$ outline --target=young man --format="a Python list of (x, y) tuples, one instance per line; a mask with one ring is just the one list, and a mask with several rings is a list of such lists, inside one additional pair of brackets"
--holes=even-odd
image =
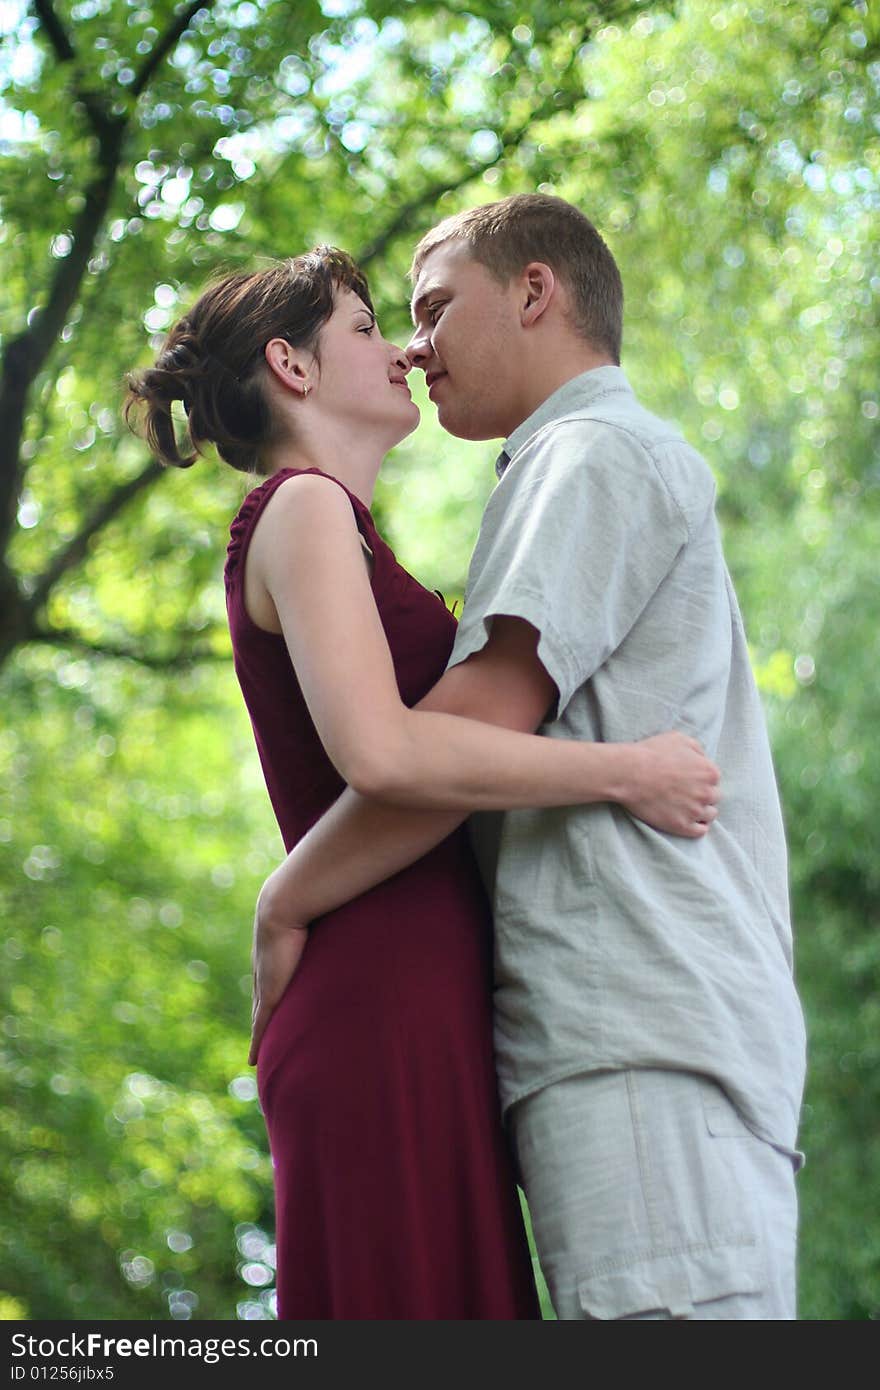
[[(697, 842), (663, 836), (609, 804), (478, 816), (472, 822), (483, 873), (493, 898), (496, 933), (496, 1045), (500, 1088), (530, 1208), (541, 1262), (559, 1318), (793, 1319), (794, 1315), (796, 1129), (804, 1074), (804, 1028), (792, 978), (784, 834), (764, 721), (713, 511), (715, 485), (705, 464), (676, 432), (640, 407), (619, 367), (622, 293), (618, 271), (603, 240), (578, 210), (556, 198), (522, 195), (441, 222), (415, 249), (411, 362), (423, 370), (442, 425), (457, 437), (506, 440), (471, 566), (464, 609), (449, 669), (423, 706), (565, 738), (625, 741), (674, 726), (697, 737), (722, 770), (722, 810), (709, 835)], [(300, 857), (303, 868), (346, 864), (339, 894), (350, 897), (424, 852), (451, 829), (451, 817), (365, 805), (346, 792)]]

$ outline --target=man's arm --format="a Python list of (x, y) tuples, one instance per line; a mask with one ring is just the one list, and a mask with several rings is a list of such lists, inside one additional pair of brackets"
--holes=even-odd
[[(373, 800), (420, 809), (459, 812), (571, 805), (620, 799), (628, 784), (634, 750), (627, 743), (565, 742), (511, 729), (492, 719), (462, 718), (441, 709), (407, 708), (401, 699), (391, 654), (370, 587), (349, 499), (332, 480), (304, 475), (283, 482), (259, 520), (249, 550), (249, 575), (275, 613), (314, 726), (326, 753), (348, 785)], [(531, 614), (499, 606), (490, 611), (532, 621)], [(486, 646), (487, 626), (482, 624), (475, 652)], [(504, 659), (506, 643), (492, 645)], [(552, 673), (541, 647), (541, 664)], [(494, 683), (503, 692), (504, 681)]]
[[(356, 897), (421, 858), (466, 819), (466, 813), (405, 808), (376, 802), (347, 789), (266, 881), (260, 894), (254, 927), (254, 1015), (249, 1061), (255, 1063), (262, 1034), (298, 963), (305, 944), (307, 923)], [(558, 690), (537, 656), (538, 633), (530, 624), (518, 618), (495, 616), (486, 645), (446, 672), (420, 704), (420, 708), (493, 723), (518, 732), (535, 732), (555, 703)], [(607, 745), (631, 769), (629, 797), (623, 789), (619, 798), (638, 817), (694, 837), (704, 834), (714, 814), (717, 776), (694, 740), (675, 733), (644, 740), (640, 745)], [(674, 799), (677, 819), (670, 816)]]
[[(253, 944), (254, 995), (249, 1063), (256, 1064), (261, 1038), (279, 1000), (296, 969), (307, 940), (307, 923), (356, 897), (416, 861), (452, 833), (468, 813), (405, 808), (372, 801), (348, 788), (264, 883), (257, 905)], [(535, 732), (556, 697), (556, 689), (537, 657), (537, 632), (522, 620), (498, 618), (485, 648), (448, 670), (418, 706), (423, 709), (492, 722), (520, 732)]]

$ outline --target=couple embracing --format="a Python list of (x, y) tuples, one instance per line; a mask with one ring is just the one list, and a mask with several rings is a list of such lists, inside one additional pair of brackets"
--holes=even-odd
[[(641, 408), (619, 366), (623, 299), (619, 272), (603, 239), (579, 210), (557, 198), (521, 194), (442, 221), (416, 247), (412, 271), (413, 336), (404, 351), (381, 338), (364, 276), (345, 254), (328, 247), (214, 284), (172, 330), (155, 367), (131, 379), (129, 402), (161, 458), (187, 466), (173, 429), (172, 401), (183, 400), (193, 450), (211, 442), (232, 466), (263, 477), (233, 521), (225, 575), (234, 660), (288, 857), (263, 886), (255, 922), (252, 1050), (275, 1168), (279, 1318), (509, 1319), (539, 1316), (515, 1182), (523, 1184), (554, 1309), (561, 1319), (783, 1319), (795, 1317), (796, 1135), (804, 1067), (803, 1022), (793, 982), (784, 834), (768, 742), (739, 611), (720, 545), (710, 470), (675, 430)], [(368, 510), (383, 456), (418, 424), (406, 377), (421, 368), (442, 426), (461, 439), (505, 441), (470, 569), (461, 622), (397, 563)]]

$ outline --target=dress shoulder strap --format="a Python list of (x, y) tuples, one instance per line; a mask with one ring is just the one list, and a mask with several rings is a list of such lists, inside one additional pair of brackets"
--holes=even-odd
[(256, 524), (278, 487), (289, 478), (300, 475), (313, 474), (327, 478), (341, 488), (348, 496), (363, 543), (371, 556), (375, 556), (379, 539), (369, 508), (339, 479), (316, 468), (305, 469), (287, 468), (274, 474), (247, 495), (231, 525), (224, 575), (227, 592), (236, 584), (243, 572), (243, 562)]

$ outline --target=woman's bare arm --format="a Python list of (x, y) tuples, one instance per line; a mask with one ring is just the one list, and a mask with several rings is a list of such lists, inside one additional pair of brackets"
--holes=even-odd
[[(355, 897), (420, 858), (456, 828), (468, 811), (403, 808), (367, 798), (349, 787), (264, 884), (258, 904), (254, 930), (254, 1012), (250, 1059), (255, 1062), (262, 1033), (301, 956), (308, 922)], [(555, 688), (537, 658), (537, 633), (519, 619), (497, 618), (485, 649), (447, 672), (414, 712), (446, 716), (447, 723), (459, 724), (476, 713), (505, 727), (497, 730), (518, 743), (531, 741), (520, 736), (536, 728), (555, 697)], [(561, 750), (604, 749), (609, 795), (601, 796), (598, 783), (581, 800), (614, 799), (659, 828), (695, 838), (705, 833), (715, 813), (718, 773), (693, 740), (679, 734), (666, 734), (635, 744), (599, 745), (555, 744)], [(351, 685), (350, 651), (339, 675)], [(351, 580), (364, 575), (359, 549)], [(535, 738), (542, 751), (555, 741)]]
[[(493, 709), (465, 719), (424, 703), (412, 710), (401, 701), (389, 649), (370, 587), (350, 503), (338, 485), (313, 474), (289, 479), (278, 489), (257, 526), (248, 557), (271, 598), (309, 711), (327, 754), (349, 786), (371, 799), (417, 809), (470, 811), (554, 806), (625, 800), (632, 787), (633, 745), (586, 743), (549, 739), (499, 726)], [(529, 721), (533, 730), (555, 698), (555, 688), (544, 671), (543, 682), (533, 682), (538, 707)], [(705, 758), (696, 790), (704, 807), (712, 800), (710, 783), (718, 774)], [(694, 771), (703, 757), (694, 743)]]

